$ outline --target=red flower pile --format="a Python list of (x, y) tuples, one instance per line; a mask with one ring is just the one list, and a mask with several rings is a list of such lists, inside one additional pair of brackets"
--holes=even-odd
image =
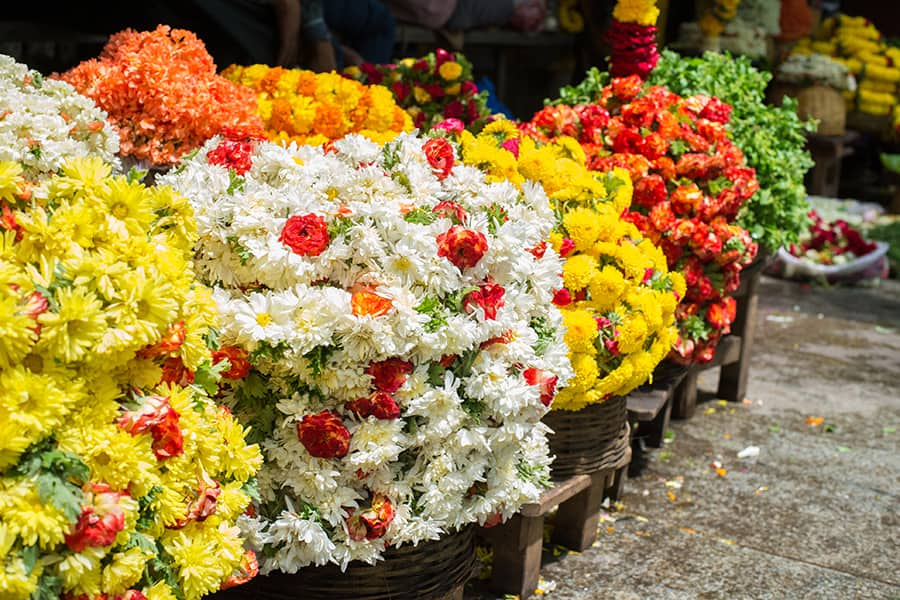
[(628, 169), (634, 184), (633, 203), (626, 217), (666, 253), (670, 269), (684, 274), (688, 289), (676, 315), (681, 333), (670, 358), (679, 362), (709, 362), (720, 336), (729, 332), (736, 306), (729, 296), (738, 288), (740, 270), (754, 259), (758, 248), (747, 231), (733, 224), (740, 208), (758, 189), (754, 170), (745, 166), (743, 154), (729, 139), (725, 129), (731, 108), (714, 97), (697, 96), (682, 98), (661, 87), (644, 87), (637, 76), (613, 79), (596, 104), (547, 106), (522, 128), (536, 139), (545, 140), (564, 134), (579, 139), (592, 170), (607, 171), (616, 166)]
[(440, 49), (421, 58), (406, 58), (395, 64), (378, 65), (367, 63), (346, 69), (344, 74), (370, 85), (383, 85), (390, 89), (398, 105), (406, 110), (412, 117), (415, 126), (420, 129), (427, 129), (444, 119), (458, 119), (469, 131), (478, 132), (490, 119), (490, 112), (486, 107), (486, 95), (479, 92), (473, 80), (471, 63), (461, 54)]
[(838, 220), (831, 223), (825, 222), (817, 212), (813, 210), (808, 213), (813, 222), (809, 228), (809, 234), (802, 239), (799, 244), (791, 244), (789, 250), (792, 255), (801, 258), (807, 258), (824, 265), (828, 265), (844, 263), (850, 260), (867, 255), (877, 249), (877, 244), (873, 242), (867, 242), (859, 231), (852, 227), (846, 220)]
[(174, 165), (180, 162), (183, 155), (201, 146), (205, 141), (229, 127), (243, 127), (262, 136), (264, 124), (256, 114), (256, 101), (252, 90), (235, 84), (217, 75), (215, 65), (204, 45), (193, 33), (161, 25), (151, 32), (123, 31), (112, 36), (98, 59), (88, 60), (61, 75), (62, 79), (73, 85), (79, 92), (91, 98), (109, 115), (108, 119), (120, 135), (120, 155), (146, 160), (155, 165)]

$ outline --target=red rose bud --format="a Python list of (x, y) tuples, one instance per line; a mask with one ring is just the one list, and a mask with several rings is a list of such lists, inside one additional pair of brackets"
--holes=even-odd
[(612, 326), (612, 321), (608, 318), (601, 316), (597, 316), (599, 317), (595, 317), (595, 321), (597, 324), (598, 331), (606, 328)]
[(447, 130), (455, 133), (460, 133), (465, 127), (465, 125), (461, 119), (464, 116), (465, 108), (459, 100), (454, 100), (444, 107), (443, 112), (445, 119), (444, 123), (459, 123), (463, 126), (457, 131), (449, 129)]
[(359, 541), (365, 539), (374, 540), (384, 536), (395, 515), (395, 510), (390, 500), (382, 494), (375, 494), (372, 500), (371, 507), (349, 510), (349, 515), (346, 521), (349, 534), (352, 540)]
[(617, 340), (613, 339), (604, 339), (604, 345), (608, 352), (614, 356), (618, 356), (620, 352), (618, 348)]
[(393, 397), (389, 393), (381, 391), (375, 391), (368, 397), (363, 397), (345, 404), (345, 408), (353, 412), (363, 418), (374, 416), (378, 419), (386, 420), (398, 418), (400, 415), (400, 409)]
[[(446, 119), (433, 126), (433, 129), (443, 130), (453, 134), (461, 133), (465, 128), (465, 124), (458, 118), (453, 118), (446, 114), (446, 107), (445, 109), (445, 115)], [(459, 107), (457, 117), (462, 115), (462, 109), (461, 105), (458, 101), (454, 101)]]
[(518, 160), (519, 154), (519, 138), (512, 138), (505, 141), (500, 146), (514, 155)]
[(411, 89), (409, 85), (401, 81), (397, 81), (392, 84), (391, 88), (394, 95), (398, 104), (402, 104), (404, 100), (408, 97), (411, 92)]
[(461, 85), (461, 95), (466, 96), (470, 96), (474, 95), (478, 93), (478, 88), (476, 84), (472, 81), (468, 80), (469, 81), (464, 81)]
[(443, 180), (451, 173), (454, 163), (454, 156), (453, 147), (447, 139), (443, 138), (432, 138), (425, 142), (423, 146), (423, 151), (432, 170), (439, 180)]
[(455, 61), (455, 54), (447, 51), (442, 48), (438, 48), (435, 52), (436, 62), (436, 66), (438, 67), (446, 62), (450, 62)]
[(245, 378), (249, 373), (251, 369), (251, 365), (248, 359), (248, 353), (244, 350), (240, 348), (232, 346), (224, 346), (212, 352), (212, 360), (214, 365), (219, 363), (227, 359), (229, 362), (229, 368), (221, 373), (222, 377), (231, 380), (239, 380)]
[(573, 299), (570, 293), (567, 289), (563, 288), (555, 292), (552, 300), (555, 305), (561, 307), (566, 306), (572, 303)]
[(467, 294), (463, 302), (463, 308), (468, 315), (476, 310), (475, 306), (483, 309), (485, 320), (495, 320), (499, 309), (504, 306), (505, 302), (504, 298), (505, 292), (504, 288), (490, 280), (481, 284), (478, 289)]
[(221, 590), (229, 589), (246, 583), (258, 575), (259, 569), (258, 560), (254, 551), (250, 550), (246, 550), (239, 565), (233, 573), (221, 585)]
[(558, 378), (555, 374), (541, 369), (533, 368), (528, 368), (522, 373), (528, 385), (539, 386), (540, 390), (540, 401), (545, 406), (550, 406), (555, 394), (556, 386)]
[(527, 250), (530, 253), (536, 258), (534, 259), (539, 259), (543, 257), (546, 251), (547, 247), (547, 241), (542, 241), (537, 245)]
[(560, 251), (559, 253), (561, 257), (566, 258), (575, 248), (575, 243), (569, 238), (564, 238), (562, 241)]
[(448, 231), (437, 236), (438, 256), (447, 258), (452, 263), (461, 270), (475, 266), (488, 250), (486, 237), (480, 232), (454, 225)]
[(635, 204), (644, 207), (651, 208), (665, 201), (667, 195), (667, 191), (665, 182), (661, 176), (656, 174), (651, 174), (640, 179), (635, 183), (633, 199)]
[(432, 212), (439, 217), (449, 219), (456, 224), (462, 224), (465, 220), (467, 216), (466, 212), (462, 206), (455, 202), (451, 201), (440, 201), (432, 210)]
[(184, 387), (194, 382), (194, 374), (183, 362), (180, 356), (175, 356), (165, 360), (162, 367), (161, 383), (170, 383)]
[(718, 97), (711, 97), (704, 107), (699, 116), (706, 119), (720, 123), (726, 124), (729, 120), (732, 109), (731, 105), (723, 102)]
[(311, 456), (321, 458), (341, 458), (349, 452), (350, 432), (344, 425), (339, 415), (329, 410), (324, 410), (319, 413), (305, 415), (297, 427), (298, 438)]
[(327, 247), (330, 241), (326, 219), (311, 213), (304, 215), (295, 215), (288, 218), (281, 233), (279, 240), (288, 246), (295, 253), (302, 256), (319, 256)]
[(642, 282), (644, 284), (646, 284), (651, 281), (652, 278), (654, 273), (654, 269), (652, 268), (645, 268), (644, 276)]
[(68, 548), (74, 552), (80, 552), (89, 547), (101, 547), (113, 544), (118, 534), (125, 526), (125, 516), (124, 509), (118, 504), (119, 500), (129, 494), (122, 492), (113, 492), (108, 485), (88, 483), (84, 488), (84, 501), (82, 505), (82, 511), (78, 518), (73, 530), (65, 536), (65, 542)]
[(382, 361), (370, 363), (365, 372), (371, 376), (373, 380), (373, 385), (379, 390), (383, 392), (392, 393), (396, 392), (406, 381), (408, 376), (413, 370), (413, 363), (397, 358), (392, 358)]
[(172, 408), (167, 397), (149, 396), (143, 398), (143, 406), (137, 411), (129, 411), (119, 418), (118, 425), (133, 436), (149, 431), (153, 438), (152, 448), (158, 460), (162, 460), (180, 455), (183, 450), (183, 438), (182, 433), (178, 425), (179, 413)]

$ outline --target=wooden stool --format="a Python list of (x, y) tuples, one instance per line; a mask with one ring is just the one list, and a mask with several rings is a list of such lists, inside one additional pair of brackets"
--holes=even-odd
[(552, 540), (556, 543), (577, 551), (588, 549), (596, 541), (601, 505), (605, 497), (615, 502), (621, 494), (625, 470), (632, 456), (629, 449), (619, 465), (589, 474), (577, 475), (559, 482), (552, 488), (542, 494), (538, 502), (524, 505), (514, 517), (505, 523), (491, 528), (481, 528), (480, 535), (490, 543), (493, 549), (493, 565), (490, 587), (493, 592), (517, 595), (523, 600), (531, 596), (538, 585), (543, 544), (544, 518), (554, 507), (558, 506)]

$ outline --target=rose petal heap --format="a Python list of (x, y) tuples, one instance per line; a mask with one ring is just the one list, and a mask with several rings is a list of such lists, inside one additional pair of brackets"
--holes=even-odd
[(123, 31), (112, 36), (98, 59), (85, 61), (60, 76), (109, 114), (108, 119), (120, 136), (120, 155), (159, 166), (171, 166), (179, 163), (183, 155), (196, 149), (208, 139), (228, 128), (241, 128), (260, 133), (263, 126), (256, 115), (253, 94), (217, 75), (215, 63), (202, 42), (191, 32), (160, 25), (156, 30), (147, 32)]
[(0, 598), (198, 598), (217, 589), (253, 563), (235, 522), (251, 501), (247, 486), (261, 460), (258, 447), (245, 444), (244, 431), (225, 408), (215, 405), (201, 388), (215, 390), (215, 372), (229, 365), (214, 367), (204, 338), (210, 334), (215, 310), (209, 291), (195, 282), (190, 264), (195, 231), (189, 204), (167, 188), (146, 188), (123, 177), (110, 177), (110, 167), (94, 156), (64, 162), (59, 174), (27, 190), (18, 163), (0, 162), (0, 206), (6, 226), (0, 234)]
[(806, 258), (816, 263), (825, 265), (844, 264), (874, 251), (877, 247), (876, 243), (867, 241), (859, 230), (853, 227), (845, 220), (841, 219), (831, 222), (826, 221), (813, 209), (809, 214), (812, 222), (806, 235), (802, 236), (799, 243), (790, 245), (789, 250), (792, 255), (797, 257)]
[(245, 349), (254, 370), (226, 394), (235, 414), (263, 441), (267, 456), (260, 474), (261, 501), (255, 518), (243, 517), (243, 525), (261, 553), (261, 569), (292, 572), (306, 565), (378, 560), (386, 546), (432, 539), (467, 524), (513, 514), (521, 504), (536, 498), (549, 475), (545, 428), (540, 422), (556, 390), (572, 377), (561, 330), (562, 317), (551, 301), (563, 271), (555, 250), (533, 253), (550, 234), (555, 218), (541, 187), (489, 180), (480, 169), (459, 163), (459, 146), (444, 138), (419, 138), (404, 134), (382, 146), (355, 134), (321, 147), (255, 143), (250, 169), (242, 176), (210, 159), (225, 139), (214, 139), (182, 169), (163, 178), (194, 202), (200, 235), (197, 264), (203, 278), (212, 285), (223, 325), (220, 341)]
[[(480, 165), (491, 173), (506, 173), (515, 168), (514, 181), (530, 180), (542, 184), (560, 218), (550, 240), (554, 249), (564, 258), (562, 285), (555, 291), (553, 302), (561, 309), (567, 329), (565, 338), (575, 375), (573, 381), (556, 395), (552, 409), (577, 410), (615, 395), (623, 395), (647, 381), (657, 364), (668, 354), (676, 338), (674, 314), (678, 299), (684, 296), (684, 279), (677, 273), (669, 273), (666, 260), (660, 249), (621, 216), (631, 203), (632, 187), (627, 171), (615, 167), (608, 173), (589, 172), (585, 165), (585, 156), (576, 139), (560, 137), (541, 145), (520, 133), (510, 121), (499, 120), (487, 126), (477, 138), (464, 132), (462, 161)], [(545, 251), (546, 243), (531, 249), (536, 256)]]
[(659, 56), (656, 44), (657, 30), (655, 24), (660, 11), (656, 6), (656, 0), (619, 0), (613, 10), (613, 19), (605, 37), (611, 48), (610, 73), (617, 78), (638, 74), (643, 80), (657, 64)]
[(41, 74), (5, 55), (0, 55), (0, 104), (3, 108), (0, 114), (0, 160), (17, 162), (22, 166), (24, 178), (33, 181), (55, 173), (66, 159), (77, 156), (98, 155), (108, 162), (113, 161), (118, 149), (118, 138), (106, 121), (106, 114), (97, 108), (91, 100), (79, 94), (68, 83), (44, 79)]
[(486, 93), (480, 93), (473, 79), (471, 63), (460, 53), (439, 49), (421, 58), (406, 58), (395, 64), (376, 65), (367, 63), (346, 68), (345, 74), (367, 84), (379, 84), (389, 88), (398, 104), (411, 115), (415, 127), (424, 130), (430, 129), (433, 125), (446, 119), (459, 119), (469, 131), (478, 132), (490, 119), (490, 112), (486, 106)]
[(342, 138), (346, 135), (356, 133), (378, 142), (388, 142), (398, 134), (412, 129), (411, 118), (394, 101), (389, 91), (380, 86), (367, 86), (333, 73), (315, 73), (310, 71), (261, 65), (243, 66), (232, 65), (221, 74), (240, 86), (251, 89), (257, 96), (258, 113), (265, 123), (266, 134), (270, 140), (284, 144), (295, 142), (302, 144), (317, 145)]
[(602, 91), (596, 104), (546, 106), (523, 128), (536, 138), (545, 140), (560, 135), (577, 135), (592, 170), (607, 171), (618, 166), (628, 170), (634, 183), (633, 203), (626, 218), (665, 252), (669, 268), (683, 273), (687, 286), (684, 300), (676, 313), (681, 334), (670, 359), (687, 362), (706, 362), (712, 359), (718, 339), (729, 331), (736, 303), (728, 296), (738, 288), (740, 270), (754, 259), (757, 248), (747, 231), (733, 224), (739, 209), (758, 189), (754, 170), (745, 166), (742, 152), (728, 139), (725, 128), (731, 108), (714, 97), (696, 96), (682, 98), (661, 87), (643, 87), (638, 76), (614, 79)]

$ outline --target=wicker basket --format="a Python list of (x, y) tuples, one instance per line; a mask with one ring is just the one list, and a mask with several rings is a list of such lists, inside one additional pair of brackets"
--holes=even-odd
[(553, 479), (563, 479), (574, 475), (591, 473), (606, 468), (616, 468), (620, 466), (626, 455), (629, 444), (629, 434), (626, 401), (624, 397), (614, 397), (604, 402), (588, 406), (578, 411), (557, 410), (549, 412), (542, 421), (555, 431), (549, 438), (551, 454), (556, 455), (550, 471)]
[(822, 85), (815, 85), (804, 87), (782, 83), (773, 84), (770, 99), (779, 105), (781, 97), (785, 95), (795, 98), (798, 102), (798, 114), (801, 119), (813, 118), (819, 121), (817, 132), (820, 135), (832, 136), (843, 135), (846, 129), (846, 119), (847, 111), (846, 102), (841, 92), (831, 87)]
[(266, 576), (259, 576), (244, 585), (217, 593), (211, 598), (218, 600), (290, 600), (298, 598), (305, 600), (440, 600), (464, 584), (472, 573), (475, 559), (474, 528), (470, 526), (437, 540), (387, 549), (383, 560), (373, 565), (353, 561), (343, 573), (336, 565), (302, 568), (295, 575), (277, 572)]

